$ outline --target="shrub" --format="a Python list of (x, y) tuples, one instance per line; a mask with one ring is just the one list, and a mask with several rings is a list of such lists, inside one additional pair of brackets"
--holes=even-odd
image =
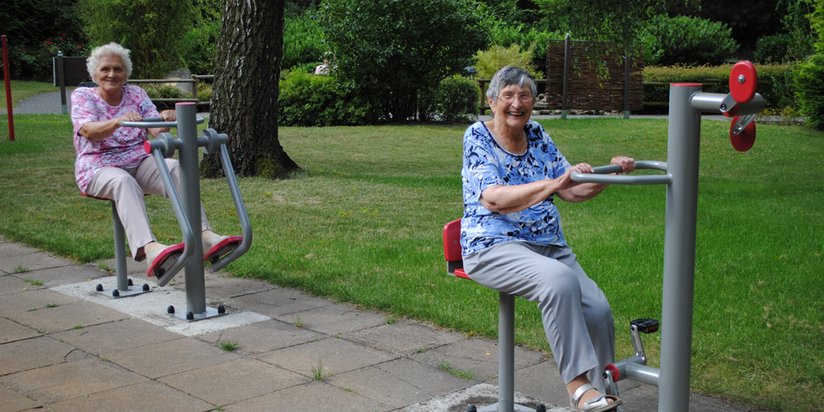
[(441, 119), (448, 122), (466, 122), (471, 120), (479, 111), (479, 103), (480, 94), (478, 86), (476, 82), (467, 78), (459, 76), (452, 76), (441, 81), (435, 94), (434, 113)]
[(806, 62), (800, 64), (795, 72), (795, 89), (798, 99), (800, 113), (807, 117), (807, 124), (812, 127), (819, 130), (824, 130), (824, 54), (815, 54), (809, 58)]
[(678, 64), (689, 65), (718, 64), (722, 63), (738, 49), (738, 44), (733, 40), (730, 27), (725, 24), (701, 18), (684, 16), (669, 17), (664, 14), (651, 19), (641, 36), (645, 52), (645, 63), (649, 65), (659, 65), (666, 66)]
[(164, 84), (146, 84), (141, 86), (146, 92), (150, 98), (180, 98), (183, 96), (183, 92), (178, 88), (172, 85)]
[(493, 45), (489, 49), (475, 53), (477, 74), (480, 78), (489, 79), (501, 68), (508, 65), (513, 65), (525, 69), (535, 78), (543, 78), (543, 74), (535, 70), (531, 63), (532, 61), (532, 49), (522, 51), (519, 45), (513, 44), (508, 47), (504, 47), (497, 45)]
[(279, 124), (285, 126), (316, 126), (365, 124), (374, 120), (372, 117), (376, 110), (369, 101), (355, 97), (352, 92), (352, 87), (338, 81), (335, 77), (315, 75), (299, 70), (286, 71), (280, 83), (279, 100)]
[(216, 61), (216, 46), (220, 31), (220, 21), (209, 21), (193, 28), (186, 33), (181, 41), (181, 58), (184, 65), (188, 68), (191, 73), (198, 74), (210, 74), (214, 73)]
[(284, 43), (282, 61), (282, 67), (284, 70), (297, 66), (321, 61), (328, 47), (325, 44), (323, 30), (313, 13), (315, 12), (311, 9), (301, 14), (287, 13), (285, 20), (284, 33)]
[(792, 37), (786, 33), (764, 36), (758, 39), (753, 56), (754, 61), (760, 63), (783, 63), (789, 61), (787, 54), (791, 47)]

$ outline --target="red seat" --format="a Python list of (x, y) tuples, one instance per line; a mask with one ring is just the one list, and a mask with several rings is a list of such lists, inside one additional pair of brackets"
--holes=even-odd
[(463, 269), (462, 252), (460, 241), (460, 227), (461, 219), (456, 219), (446, 224), (443, 229), (443, 238), (444, 256), (447, 263), (447, 270), (449, 274), (466, 279), (471, 279)]

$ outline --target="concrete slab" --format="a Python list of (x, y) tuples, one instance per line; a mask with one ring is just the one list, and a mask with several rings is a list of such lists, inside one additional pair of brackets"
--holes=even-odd
[(326, 306), (334, 304), (327, 299), (319, 298), (298, 290), (289, 288), (276, 288), (267, 291), (240, 296), (230, 299), (227, 302), (264, 315), (275, 318), (285, 315)]
[(16, 276), (26, 279), (41, 281), (46, 288), (51, 288), (56, 286), (81, 282), (104, 277), (112, 276), (105, 271), (93, 268), (87, 265), (70, 265), (53, 268), (50, 268), (30, 271)]
[(258, 358), (268, 363), (282, 367), (305, 376), (314, 377), (313, 369), (322, 370), (322, 374), (328, 377), (395, 359), (397, 357), (388, 353), (364, 347), (338, 338), (331, 337), (325, 339), (274, 351), (259, 355)]
[[(0, 278), (0, 296), (3, 296), (38, 289), (45, 289), (46, 285), (34, 285), (14, 275), (4, 274)], [(3, 306), (1, 302), (0, 306)]]
[[(643, 384), (639, 384), (630, 390), (624, 390), (621, 387), (621, 395), (625, 405), (632, 405), (632, 411), (645, 412), (654, 412), (658, 411), (658, 386)], [(756, 410), (760, 410), (727, 401), (722, 399), (718, 399), (707, 396), (690, 393), (690, 411), (716, 411), (743, 412)]]
[(220, 342), (233, 342), (239, 345), (238, 353), (255, 354), (268, 352), (325, 338), (324, 335), (277, 320), (269, 320), (238, 327), (226, 329), (222, 331), (198, 335), (197, 339), (216, 345)]
[(29, 254), (15, 255), (4, 257), (0, 257), (0, 270), (5, 272), (14, 274), (21, 273), (49, 268), (68, 266), (74, 264), (69, 260), (55, 257), (45, 253), (39, 252)]
[(43, 334), (31, 328), (5, 318), (0, 317), (0, 344), (1, 344), (37, 337)]
[(344, 389), (397, 408), (416, 403), (463, 388), (475, 383), (455, 377), (436, 368), (407, 359), (402, 358), (330, 377), (327, 382)]
[[(556, 364), (553, 359), (515, 371), (515, 377), (514, 388), (517, 392), (536, 399), (539, 399), (549, 404), (564, 405), (568, 404), (568, 398), (564, 382), (561, 379)], [(497, 384), (497, 380), (491, 383)]]
[(356, 412), (373, 411), (377, 412), (393, 410), (392, 406), (386, 405), (353, 392), (344, 390), (332, 385), (322, 382), (313, 382), (289, 388), (256, 398), (226, 406), (222, 409), (227, 412), (239, 411), (248, 412), (269, 412), (274, 411), (311, 412), (328, 409), (333, 409), (337, 412)]
[(0, 376), (6, 375), (31, 369), (43, 367), (54, 364), (64, 362), (66, 357), (76, 350), (75, 348), (48, 336), (43, 336), (30, 339), (17, 341), (0, 345)]
[(240, 355), (224, 351), (214, 346), (196, 339), (187, 337), (175, 340), (151, 344), (125, 350), (103, 353), (102, 357), (112, 362), (150, 378), (159, 378), (192, 370), (207, 367), (234, 360), (239, 359)]
[(291, 322), (295, 324), (302, 324), (302, 327), (330, 335), (334, 335), (363, 329), (381, 325), (386, 323), (386, 314), (358, 309), (353, 305), (340, 303), (325, 306), (300, 312), (276, 316), (273, 318), (286, 322)]
[[(498, 390), (496, 386), (486, 383), (481, 383), (460, 391), (455, 392), (445, 396), (435, 398), (401, 409), (405, 412), (429, 412), (433, 411), (456, 412), (465, 412), (469, 403), (479, 407), (493, 404), (497, 402)], [(516, 391), (515, 396), (515, 403), (534, 409), (543, 402), (523, 395)], [(548, 412), (571, 412), (573, 409), (544, 404)]]
[(452, 332), (421, 323), (405, 320), (401, 320), (391, 324), (386, 324), (370, 328), (343, 334), (342, 338), (380, 350), (402, 356), (406, 356), (465, 339), (463, 334)]
[[(455, 370), (471, 373), (477, 381), (493, 381), (497, 379), (498, 367), (498, 350), (497, 343), (488, 339), (472, 338), (435, 348), (431, 350), (409, 356), (415, 360), (437, 367), (444, 365)], [(515, 371), (546, 361), (546, 356), (539, 352), (529, 351), (516, 346), (515, 351)]]
[(1, 378), (4, 385), (34, 399), (49, 403), (77, 397), (132, 384), (146, 380), (146, 378), (96, 358), (89, 358), (76, 361), (61, 363), (8, 375)]
[(141, 320), (131, 318), (88, 327), (77, 330), (71, 330), (54, 334), (53, 337), (87, 352), (96, 355), (158, 343), (179, 339), (180, 335), (169, 331), (162, 327), (150, 324)]
[(215, 273), (211, 272), (207, 269), (205, 276), (206, 295), (218, 299), (225, 299), (257, 293), (277, 288), (278, 287), (268, 282), (255, 279), (249, 279), (232, 277), (222, 272)]
[(34, 248), (29, 247), (21, 244), (15, 243), (9, 243), (4, 240), (0, 242), (0, 258), (5, 258), (15, 256), (31, 254), (39, 252), (39, 250)]
[(46, 307), (8, 315), (10, 319), (45, 333), (51, 333), (75, 329), (79, 329), (90, 326), (129, 318), (127, 314), (113, 310), (88, 302), (80, 301)]
[(21, 394), (13, 390), (0, 385), (0, 399), (2, 399), (2, 409), (6, 411), (22, 411), (41, 407), (44, 403), (32, 399)]
[(311, 378), (288, 371), (258, 360), (250, 359), (240, 359), (161, 378), (159, 381), (188, 394), (216, 405), (226, 405), (268, 394), (276, 390), (310, 382)]
[(163, 384), (153, 381), (147, 381), (132, 385), (121, 387), (55, 403), (48, 406), (49, 410), (60, 412), (95, 411), (105, 409), (123, 411), (159, 412), (199, 412), (212, 410), (215, 406)]
[(50, 306), (58, 306), (77, 302), (80, 300), (69, 296), (46, 289), (34, 289), (14, 294), (13, 296), (4, 296), (0, 301), (0, 316), (9, 316), (13, 314), (48, 308)]

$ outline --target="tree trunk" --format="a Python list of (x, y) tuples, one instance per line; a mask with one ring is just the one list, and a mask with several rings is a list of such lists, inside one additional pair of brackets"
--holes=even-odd
[[(283, 149), (278, 140), (278, 105), (280, 66), (282, 51), (284, 19), (284, 0), (225, 0), (223, 4), (221, 32), (217, 47), (217, 60), (210, 115), (210, 126), (219, 132), (228, 134), (230, 140), (228, 146), (235, 172), (241, 176), (259, 176), (273, 178), (285, 178), (293, 171), (300, 168)], [(215, 177), (223, 174), (217, 154), (204, 157), (201, 167), (203, 177)]]

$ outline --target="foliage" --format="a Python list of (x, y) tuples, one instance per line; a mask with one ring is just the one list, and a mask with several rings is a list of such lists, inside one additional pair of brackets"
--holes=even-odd
[(285, 20), (284, 37), (284, 45), (282, 63), (283, 70), (304, 64), (316, 64), (323, 60), (324, 54), (328, 49), (325, 43), (323, 30), (318, 21), (315, 10), (308, 10), (301, 14), (293, 14), (287, 13)]
[(114, 41), (131, 50), (131, 56), (134, 66), (132, 77), (139, 78), (152, 78), (163, 77), (168, 71), (178, 68), (181, 60), (180, 51), (181, 40), (193, 24), (193, 10), (191, 1), (169, 2), (160, 2), (152, 0), (78, 0), (86, 33), (92, 45), (97, 46)]
[(731, 30), (726, 24), (696, 17), (681, 16), (671, 17), (660, 15), (649, 21), (645, 28), (642, 36), (645, 52), (645, 64), (666, 66), (677, 64), (692, 65), (719, 64), (731, 57), (738, 47), (737, 43), (731, 38)]
[(370, 0), (326, 0), (321, 5), (321, 23), (325, 30), (327, 41), (336, 59), (338, 77), (353, 80), (358, 95), (375, 99), (379, 106), (381, 119), (400, 121), (417, 118), (419, 94), (434, 91), (440, 80), (452, 74), (459, 73), (470, 64), (474, 52), (487, 46), (489, 37), (480, 25), (481, 19), (467, 0), (390, 0), (377, 2)]
[(214, 73), (216, 61), (216, 45), (220, 30), (220, 20), (214, 21), (204, 22), (192, 28), (182, 37), (180, 46), (182, 63), (191, 73), (198, 74), (210, 74)]
[(461, 122), (465, 123), (471, 121), (479, 111), (480, 101), (478, 84), (474, 81), (464, 77), (458, 76), (454, 76), (443, 79), (440, 83), (435, 95), (433, 107), (433, 113), (439, 118), (448, 122)]
[(810, 13), (806, 15), (812, 29), (816, 35), (814, 43), (814, 48), (817, 53), (824, 53), (824, 0), (804, 0), (813, 9)]
[(517, 44), (513, 44), (509, 47), (503, 47), (495, 44), (488, 49), (476, 52), (476, 66), (477, 74), (480, 78), (489, 79), (501, 68), (508, 65), (512, 65), (523, 68), (529, 72), (535, 78), (543, 78), (543, 73), (536, 71), (532, 64), (532, 50), (522, 50)]
[(370, 113), (374, 113), (374, 109), (368, 100), (358, 98), (351, 93), (351, 88), (341, 83), (334, 76), (314, 75), (301, 70), (293, 70), (285, 72), (280, 84), (279, 103), (280, 107), (278, 123), (281, 125), (298, 126), (351, 125), (368, 123)]
[(13, 78), (46, 81), (52, 80), (52, 57), (56, 56), (58, 49), (66, 56), (84, 56), (87, 51), (87, 42), (81, 28), (81, 23), (75, 6), (76, 0), (4, 0), (0, 10), (0, 30), (8, 39), (10, 71)]
[(756, 63), (785, 63), (792, 59), (788, 54), (794, 41), (793, 37), (787, 33), (779, 33), (779, 34), (764, 36), (757, 40), (753, 58)]
[(172, 85), (164, 84), (148, 84), (141, 87), (146, 91), (146, 92), (149, 97), (154, 98), (179, 98), (183, 97), (183, 92), (178, 88)]
[(824, 54), (819, 53), (812, 56), (805, 62), (799, 65), (796, 71), (795, 86), (795, 90), (798, 97), (799, 106), (801, 114), (807, 117), (807, 123), (809, 126), (819, 130), (824, 130)]

